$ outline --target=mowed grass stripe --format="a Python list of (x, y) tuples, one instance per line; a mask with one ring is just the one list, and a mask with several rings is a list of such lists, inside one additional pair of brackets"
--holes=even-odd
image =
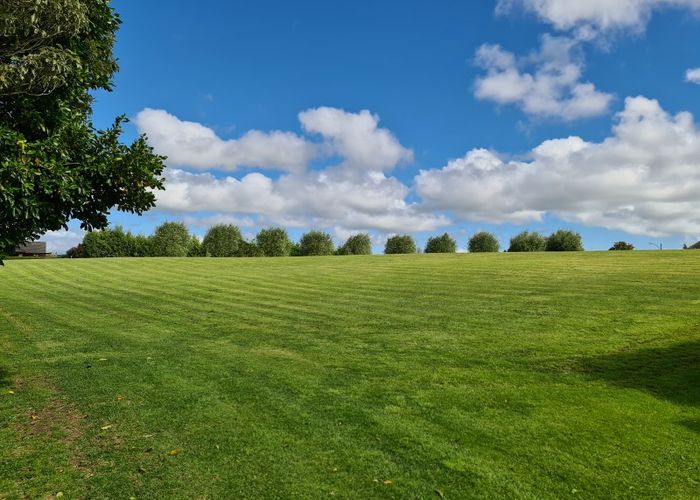
[[(698, 486), (698, 384), (700, 261), (692, 252), (637, 252), (622, 254), (394, 256), (268, 259), (123, 259), (10, 262), (1, 277), (8, 285), (0, 291), (0, 318), (19, 318), (1, 325), (0, 368), (7, 372), (5, 385), (29, 379), (13, 397), (0, 393), (0, 416), (18, 422), (55, 396), (70, 402), (85, 417), (80, 449), (85, 450), (90, 472), (60, 473), (73, 465), (57, 459), (57, 453), (70, 454), (59, 432), (28, 437), (15, 427), (5, 427), (1, 437), (19, 452), (0, 451), (0, 496), (46, 496), (62, 490), (70, 496), (203, 497), (320, 497), (385, 498), (474, 497), (547, 498), (577, 497), (692, 497)], [(58, 392), (53, 396), (33, 386), (33, 379), (50, 380)]]

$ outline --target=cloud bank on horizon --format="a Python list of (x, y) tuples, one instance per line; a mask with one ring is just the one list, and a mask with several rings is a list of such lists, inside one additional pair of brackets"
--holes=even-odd
[[(526, 161), (504, 160), (504, 155), (485, 149), (475, 149), (439, 168), (421, 170), (409, 186), (387, 173), (411, 158), (413, 152), (402, 146), (390, 131), (378, 127), (379, 118), (366, 111), (352, 113), (332, 108), (311, 109), (298, 114), (305, 130), (322, 135), (324, 142), (318, 143), (299, 137), (311, 150), (331, 152), (340, 157), (339, 163), (320, 169), (308, 169), (310, 161), (293, 169), (273, 166), (285, 172), (277, 178), (254, 171), (239, 178), (170, 168), (166, 173), (166, 190), (158, 194), (158, 208), (175, 213), (214, 212), (222, 214), (245, 214), (260, 217), (262, 223), (326, 227), (342, 230), (374, 230), (387, 233), (429, 231), (451, 224), (452, 219), (496, 223), (509, 222), (521, 224), (542, 219), (547, 213), (566, 221), (620, 230), (633, 234), (657, 236), (700, 232), (700, 132), (691, 114), (684, 112), (672, 116), (663, 109), (658, 101), (640, 96), (627, 99), (610, 136), (594, 144), (576, 136), (547, 140), (528, 153)], [(186, 140), (161, 146), (154, 140), (155, 149), (178, 158), (193, 158), (198, 142)], [(156, 138), (159, 129), (152, 110), (146, 110), (136, 118), (140, 131)], [(193, 124), (180, 121), (165, 112), (154, 112), (168, 121), (175, 136), (184, 137)], [(206, 168), (210, 158), (204, 157), (201, 162), (189, 165), (194, 168)], [(290, 144), (290, 157), (295, 158), (296, 144)], [(412, 191), (418, 195), (419, 201), (407, 200)]]

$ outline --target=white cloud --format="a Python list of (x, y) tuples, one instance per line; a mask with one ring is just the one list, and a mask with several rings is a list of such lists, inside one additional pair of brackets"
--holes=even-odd
[(663, 110), (657, 101), (642, 97), (628, 98), (611, 136), (599, 143), (591, 143), (576, 137), (546, 141), (532, 151), (529, 161), (506, 161), (493, 151), (473, 150), (463, 158), (451, 161), (444, 168), (421, 171), (416, 178), (416, 190), (423, 199), (425, 210), (448, 210), (465, 219), (482, 221), (522, 223), (539, 219), (548, 213), (565, 220), (652, 236), (700, 233), (700, 132), (688, 112), (672, 116)]
[(493, 101), (499, 104), (515, 104), (526, 113), (533, 116), (564, 119), (568, 121), (601, 115), (607, 111), (612, 100), (612, 95), (598, 91), (592, 83), (581, 81), (584, 61), (577, 42), (571, 38), (543, 35), (540, 49), (526, 57), (517, 58), (513, 53), (504, 50), (498, 45), (483, 44), (476, 52), (476, 64), (486, 70), (486, 75), (476, 79), (474, 90), (475, 96), (480, 99)]
[(319, 134), (330, 143), (333, 151), (344, 158), (344, 166), (359, 170), (382, 171), (390, 170), (400, 163), (412, 161), (414, 157), (412, 151), (403, 147), (389, 131), (378, 127), (379, 117), (366, 110), (356, 113), (351, 113), (336, 108), (320, 107), (299, 113), (299, 119), (306, 132)]
[[(416, 205), (406, 202), (410, 189), (395, 177), (386, 176), (385, 172), (413, 159), (412, 151), (402, 146), (390, 131), (379, 127), (379, 117), (365, 110), (354, 114), (335, 108), (322, 107), (301, 112), (298, 119), (307, 133), (320, 135), (324, 141), (321, 146), (313, 146), (313, 150), (322, 149), (327, 155), (340, 157), (339, 164), (320, 170), (303, 170), (304, 165), (310, 160), (311, 142), (283, 131), (267, 135), (259, 132), (248, 132), (239, 140), (221, 141), (211, 129), (194, 122), (184, 122), (164, 111), (143, 110), (137, 119), (141, 130), (148, 133), (156, 152), (171, 155), (170, 164), (208, 168), (234, 167), (242, 165), (265, 167), (282, 164), (281, 159), (290, 157), (279, 144), (287, 144), (287, 150), (296, 151), (298, 161), (285, 163), (296, 167), (275, 179), (256, 171), (240, 177), (218, 176), (211, 172), (194, 173), (180, 168), (169, 167), (165, 173), (165, 191), (157, 192), (157, 208), (163, 211), (187, 213), (186, 220), (194, 226), (194, 219), (202, 219), (197, 225), (227, 220), (250, 221), (253, 215), (258, 223), (271, 223), (294, 227), (341, 227), (347, 230), (372, 229), (384, 232), (431, 230), (451, 223), (445, 216), (429, 214), (417, 210)], [(251, 138), (259, 139), (259, 150), (240, 146)], [(243, 150), (248, 155), (245, 161), (240, 158)], [(197, 212), (213, 213), (202, 218)], [(274, 151), (265, 151), (266, 143)]]
[(321, 171), (311, 171), (301, 174), (289, 174), (274, 180), (260, 173), (251, 173), (239, 179), (229, 176), (220, 179), (209, 173), (192, 173), (177, 169), (168, 169), (165, 174), (166, 190), (157, 194), (157, 209), (172, 212), (215, 212), (219, 214), (250, 214), (263, 217), (267, 221), (287, 226), (307, 226), (330, 227), (338, 225), (348, 229), (364, 229), (369, 228), (384, 232), (431, 230), (451, 223), (446, 217), (418, 211), (415, 205), (405, 201), (410, 189), (395, 178), (386, 176), (379, 172), (357, 172), (341, 167), (334, 167)]
[(696, 68), (686, 70), (686, 81), (692, 83), (700, 85), (700, 67)]
[(317, 146), (290, 132), (275, 131), (271, 132), (249, 131), (239, 138), (226, 140), (222, 139), (211, 129), (199, 123), (181, 120), (166, 111), (147, 108), (137, 114), (135, 121), (140, 133), (147, 133), (150, 143), (158, 153), (168, 156), (168, 165), (175, 166), (208, 169), (214, 168), (228, 170), (233, 170), (240, 167), (254, 167), (297, 172), (302, 171), (317, 154)]
[(255, 220), (250, 217), (238, 217), (233, 215), (221, 214), (213, 214), (215, 215), (199, 216), (194, 216), (190, 215), (182, 217), (182, 220), (186, 225), (206, 229), (212, 226), (222, 224), (234, 225), (241, 227), (252, 227), (256, 225)]
[(77, 245), (82, 242), (85, 232), (80, 229), (75, 230), (67, 230), (49, 231), (44, 234), (38, 239), (47, 243), (47, 252), (54, 253), (60, 255), (65, 253), (68, 249)]
[(516, 7), (520, 7), (535, 14), (542, 20), (550, 24), (559, 30), (575, 30), (584, 38), (589, 38), (597, 34), (623, 30), (629, 30), (637, 32), (643, 31), (653, 11), (663, 8), (685, 8), (695, 12), (700, 11), (700, 0), (537, 0), (498, 0), (496, 12), (502, 14), (510, 12)]
[(385, 232), (431, 230), (451, 223), (446, 217), (418, 211), (415, 205), (407, 203), (408, 188), (398, 180), (380, 173), (356, 173), (338, 167), (298, 175), (290, 174), (274, 180), (259, 173), (248, 174), (241, 179), (230, 177), (218, 178), (209, 173), (192, 173), (174, 169), (166, 171), (166, 190), (157, 194), (157, 209), (172, 212), (216, 212), (220, 214), (251, 214), (263, 217), (267, 221), (287, 226), (326, 227), (340, 226), (347, 229), (373, 229)]

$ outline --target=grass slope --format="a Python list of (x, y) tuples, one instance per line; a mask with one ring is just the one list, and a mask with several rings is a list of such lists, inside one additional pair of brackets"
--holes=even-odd
[(489, 498), (693, 498), (700, 492), (700, 253), (663, 251), (553, 254), (438, 255), (260, 259), (138, 259), (10, 261), (0, 273), (0, 498), (38, 497), (63, 493), (64, 497), (217, 498), (305, 497)]

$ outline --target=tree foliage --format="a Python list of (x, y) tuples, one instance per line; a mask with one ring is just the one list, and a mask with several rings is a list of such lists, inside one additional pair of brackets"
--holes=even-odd
[(415, 241), (411, 235), (396, 235), (389, 238), (386, 243), (384, 254), (411, 254), (416, 253), (417, 249)]
[(200, 257), (205, 256), (202, 246), (202, 242), (198, 238), (196, 235), (192, 235), (188, 244), (187, 257)]
[(259, 231), (256, 237), (256, 244), (259, 249), (261, 255), (270, 257), (279, 256), (289, 256), (292, 248), (292, 243), (289, 238), (287, 231), (282, 228), (267, 228)]
[(451, 237), (448, 233), (444, 233), (443, 235), (435, 237), (430, 237), (427, 242), (425, 249), (425, 253), (455, 253), (457, 249), (457, 244), (454, 238)]
[(204, 255), (212, 257), (233, 257), (239, 255), (243, 239), (240, 231), (238, 227), (234, 225), (224, 224), (220, 224), (211, 227), (207, 232), (202, 242), (202, 250)]
[(366, 234), (358, 234), (350, 236), (343, 245), (339, 248), (337, 253), (340, 255), (372, 255), (372, 246), (370, 236)]
[(188, 255), (191, 243), (191, 237), (187, 228), (184, 223), (178, 222), (165, 222), (157, 227), (151, 239), (150, 245), (151, 249), (151, 255), (157, 257), (185, 257)]
[(616, 241), (609, 250), (612, 251), (625, 251), (634, 250), (635, 248), (633, 244), (623, 241)]
[(134, 235), (130, 232), (125, 232), (121, 226), (90, 232), (86, 234), (80, 247), (80, 252), (75, 251), (69, 256), (76, 257), (94, 258), (101, 257), (144, 257), (150, 255), (150, 242), (148, 238), (142, 235)]
[(155, 204), (154, 190), (162, 189), (163, 157), (154, 154), (143, 135), (130, 145), (121, 144), (123, 117), (118, 117), (111, 128), (101, 131), (92, 126), (92, 91), (111, 90), (112, 78), (118, 67), (112, 51), (120, 20), (107, 0), (2, 0), (0, 20), (0, 251), (10, 249), (47, 231), (64, 228), (70, 219), (79, 219), (84, 230), (107, 228), (107, 217), (112, 209), (141, 214)]
[(550, 235), (547, 239), (545, 249), (547, 251), (583, 251), (582, 239), (579, 233), (569, 230), (560, 229)]
[(255, 241), (250, 241), (242, 240), (237, 256), (242, 257), (263, 257), (264, 255), (262, 251)]
[(328, 233), (317, 231), (310, 231), (302, 236), (299, 245), (300, 256), (313, 256), (332, 255), (335, 250), (332, 238)]
[(468, 249), (470, 253), (475, 253), (498, 252), (500, 247), (498, 240), (492, 233), (483, 231), (475, 234), (468, 240)]
[(537, 232), (532, 232), (524, 231), (510, 239), (510, 245), (507, 252), (535, 252), (544, 251), (546, 242), (545, 238)]

